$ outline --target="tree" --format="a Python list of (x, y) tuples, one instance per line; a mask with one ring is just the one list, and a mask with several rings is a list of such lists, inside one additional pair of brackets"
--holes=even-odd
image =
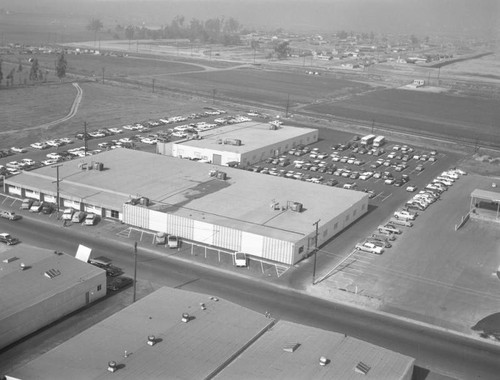
[(289, 41), (283, 40), (285, 41), (278, 42), (275, 46), (275, 48), (274, 48), (278, 58), (281, 59), (283, 59), (289, 56), (291, 49), (289, 45)]
[(18, 72), (22, 72), (23, 70), (22, 62), (20, 58), (19, 61), (19, 62), (17, 70)]
[(419, 40), (415, 35), (411, 35), (410, 40), (411, 38), (411, 42), (414, 46), (415, 45), (419, 44)]
[(347, 39), (348, 35), (348, 33), (346, 31), (342, 30), (337, 33), (337, 37), (342, 40), (343, 40)]
[(37, 81), (39, 77), (39, 66), (37, 58), (32, 58), (31, 61), (32, 65), (31, 66), (29, 77), (29, 79), (33, 81)]
[(64, 52), (60, 52), (62, 53), (57, 57), (55, 65), (56, 73), (57, 77), (62, 81), (62, 79), (66, 76), (67, 62), (66, 58), (65, 57)]
[(7, 85), (9, 84), (9, 80), (10, 80), (10, 84), (12, 87), (14, 80), (15, 67), (14, 69), (13, 67), (7, 76), (6, 75)]
[(103, 24), (101, 20), (94, 18), (92, 18), (87, 26), (87, 30), (94, 32), (94, 41), (98, 40), (97, 39), (97, 33), (103, 28)]

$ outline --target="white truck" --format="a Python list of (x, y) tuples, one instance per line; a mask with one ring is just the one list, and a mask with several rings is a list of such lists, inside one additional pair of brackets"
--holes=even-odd
[(236, 267), (247, 267), (248, 265), (248, 259), (245, 253), (243, 252), (235, 252), (234, 256), (235, 264)]

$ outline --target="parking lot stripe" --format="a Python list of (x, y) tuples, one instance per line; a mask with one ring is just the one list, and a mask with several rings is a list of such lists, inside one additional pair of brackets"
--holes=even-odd
[(390, 197), (393, 193), (390, 193), (390, 194), (386, 196), (386, 197), (382, 199), (382, 203), (383, 202)]

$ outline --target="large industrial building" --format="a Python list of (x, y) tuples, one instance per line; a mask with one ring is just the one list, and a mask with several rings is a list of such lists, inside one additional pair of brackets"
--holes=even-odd
[(7, 380), (44, 379), (141, 379), (145, 380), (178, 379), (305, 379), (332, 378), (345, 380), (356, 379), (372, 379), (411, 380), (415, 359), (341, 334), (283, 321), (276, 321), (261, 314), (216, 297), (177, 289), (162, 288), (151, 294), (28, 363), (5, 375)]
[(5, 347), (42, 328), (70, 313), (89, 304), (106, 295), (106, 274), (104, 270), (83, 262), (68, 255), (21, 244), (0, 251), (0, 348)]
[(368, 197), (366, 193), (325, 186), (279, 177), (269, 176), (228, 167), (224, 167), (126, 149), (117, 149), (76, 161), (69, 161), (56, 168), (46, 167), (16, 175), (5, 181), (6, 192), (17, 197), (29, 197), (52, 202), (57, 198), (57, 169), (59, 174), (59, 197), (61, 207), (69, 207), (120, 220), (132, 226), (158, 232), (173, 234), (185, 239), (209, 246), (218, 247), (232, 252), (239, 251), (254, 257), (270, 260), (291, 265), (302, 259), (318, 245), (324, 243), (366, 213), (368, 208)]
[(175, 157), (201, 160), (224, 166), (234, 164), (244, 167), (264, 160), (269, 157), (275, 157), (299, 145), (308, 145), (318, 141), (318, 130), (314, 129), (288, 126), (280, 126), (255, 122), (245, 122), (243, 123), (223, 126), (218, 128), (199, 133), (198, 139), (189, 139), (168, 143), (158, 143), (157, 152)]

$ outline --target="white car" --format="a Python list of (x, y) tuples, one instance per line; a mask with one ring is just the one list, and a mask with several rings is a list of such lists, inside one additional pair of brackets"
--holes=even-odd
[(103, 133), (98, 131), (93, 131), (95, 132), (90, 132), (89, 135), (94, 138), (101, 138), (107, 136)]
[(31, 159), (27, 158), (23, 158), (21, 161), (23, 165), (32, 166), (30, 165), (35, 165), (35, 161)]
[(58, 146), (63, 145), (57, 140), (50, 140), (46, 141), (46, 144), (52, 147), (60, 147)]
[(157, 142), (157, 140), (153, 138), (145, 137), (147, 138), (143, 138), (142, 137), (141, 142), (151, 145), (158, 143)]
[(42, 161), (42, 164), (46, 166), (49, 166), (57, 163), (58, 161), (54, 159), (50, 159)]
[(382, 254), (384, 252), (384, 248), (376, 245), (370, 242), (363, 242), (365, 243), (357, 244), (356, 244), (355, 248), (358, 250), (366, 252), (378, 254)]
[(18, 147), (13, 147), (10, 149), (12, 152), (19, 153), (24, 153), (28, 151), (24, 148)]
[(118, 128), (108, 128), (109, 131), (114, 134), (119, 134), (123, 132), (123, 130)]
[(394, 184), (395, 180), (394, 178), (389, 178), (385, 180), (384, 183), (388, 185), (390, 185)]
[(131, 125), (124, 125), (122, 128), (126, 130), (134, 130), (136, 129), (135, 126)]
[(406, 191), (411, 192), (415, 192), (417, 190), (417, 186), (411, 185), (407, 187), (406, 190)]
[(404, 210), (399, 210), (394, 213), (394, 217), (397, 219), (410, 220), (415, 220), (415, 219), (417, 215), (416, 213), (412, 213)]
[(55, 152), (52, 152), (46, 155), (46, 157), (50, 159), (58, 160), (62, 158), (62, 156)]
[(36, 149), (44, 149), (48, 148), (48, 145), (44, 143), (38, 142), (36, 143), (34, 143), (30, 145), (32, 147)]
[(60, 139), (59, 140), (59, 141), (65, 144), (71, 144), (75, 142), (72, 139), (68, 138), (62, 138)]
[(118, 142), (125, 143), (132, 143), (133, 141), (129, 138), (122, 138), (118, 140), (120, 141)]
[(187, 133), (185, 132), (177, 131), (172, 133), (172, 136), (182, 138), (187, 137)]

